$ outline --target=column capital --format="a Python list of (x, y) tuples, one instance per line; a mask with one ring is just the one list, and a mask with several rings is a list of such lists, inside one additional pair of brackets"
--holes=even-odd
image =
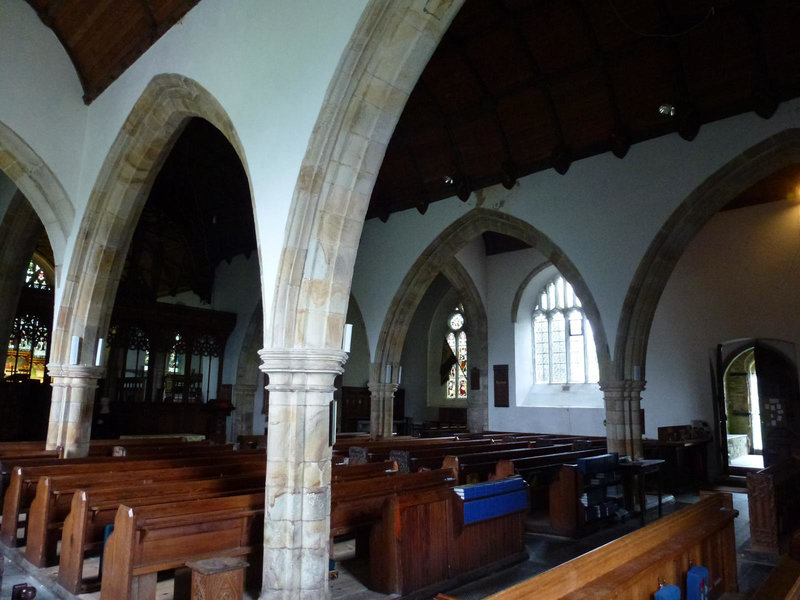
[(259, 368), (266, 373), (307, 373), (339, 375), (344, 371), (343, 366), (347, 360), (348, 354), (342, 350), (309, 348), (265, 348), (258, 351), (262, 363)]
[(259, 384), (241, 383), (235, 383), (232, 388), (233, 393), (246, 394), (254, 394), (258, 390), (260, 386)]
[(607, 380), (599, 381), (599, 387), (603, 392), (614, 393), (636, 392), (640, 392), (644, 390), (646, 386), (646, 381), (642, 380), (624, 379), (611, 379)]
[(371, 380), (367, 382), (367, 386), (371, 393), (386, 394), (388, 393), (393, 394), (396, 392), (399, 387), (399, 384), (395, 382), (386, 383), (384, 382), (376, 382)]
[(103, 377), (105, 372), (105, 368), (101, 367), (85, 365), (72, 365), (56, 363), (47, 363), (48, 374), (53, 378), (93, 379), (99, 379)]

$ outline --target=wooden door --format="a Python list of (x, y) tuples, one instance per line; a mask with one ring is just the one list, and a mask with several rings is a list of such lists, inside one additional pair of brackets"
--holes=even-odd
[(781, 352), (759, 341), (755, 345), (755, 366), (758, 383), (759, 401), (763, 446), (764, 466), (768, 467), (786, 457), (791, 456), (791, 446), (799, 431), (797, 422), (800, 397), (796, 365)]

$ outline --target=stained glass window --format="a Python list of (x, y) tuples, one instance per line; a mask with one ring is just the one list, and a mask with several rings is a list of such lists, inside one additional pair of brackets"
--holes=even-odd
[(47, 326), (36, 316), (26, 314), (15, 318), (8, 344), (8, 349), (4, 371), (4, 376), (10, 376), (27, 377), (31, 379), (44, 380), (47, 355), (47, 348), (49, 332)]
[(446, 336), (446, 341), (452, 355), (450, 360), (454, 360), (446, 384), (446, 399), (466, 399), (468, 395), (467, 370), (468, 351), (467, 346), (467, 335), (463, 330), (465, 320), (460, 307), (457, 307), (457, 311), (448, 318), (448, 326), (450, 330)]
[(44, 290), (50, 290), (51, 288), (42, 268), (31, 259), (26, 274), (26, 283), (27, 287)]
[(591, 325), (582, 308), (582, 304), (571, 285), (560, 275), (548, 283), (539, 294), (539, 302), (534, 309), (533, 320), (533, 342), (534, 376), (536, 383), (554, 384), (595, 383), (599, 382), (599, 369)]

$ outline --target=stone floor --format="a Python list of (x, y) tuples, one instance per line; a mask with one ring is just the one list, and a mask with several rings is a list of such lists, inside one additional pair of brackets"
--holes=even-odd
[(742, 467), (747, 468), (762, 469), (764, 468), (763, 455), (757, 455), (745, 454), (729, 460), (730, 467)]
[[(529, 556), (527, 561), (447, 592), (460, 600), (478, 600), (585, 553), (639, 528), (639, 518), (630, 518), (625, 521), (606, 527), (578, 540), (539, 534), (526, 534), (525, 541)], [(773, 557), (753, 553), (748, 550), (749, 528), (747, 497), (745, 493), (733, 493), (733, 501), (739, 515), (735, 522), (735, 533), (737, 546), (740, 593), (725, 598), (746, 598), (762, 582), (776, 561)], [(35, 569), (21, 557), (18, 551), (5, 551), (12, 559), (2, 557), (5, 569), (0, 600), (8, 600), (13, 584), (27, 582), (37, 588), (37, 600), (99, 600), (99, 592), (77, 596), (67, 594), (53, 583), (54, 569)], [(372, 592), (365, 587), (367, 564), (352, 559), (354, 552), (353, 541), (336, 545), (334, 552), (340, 575), (338, 580), (331, 582), (331, 600), (373, 600), (396, 597)], [(663, 514), (668, 514), (699, 500), (697, 495), (684, 495), (665, 505)], [(172, 600), (172, 580), (159, 581), (157, 600)], [(648, 522), (657, 517), (654, 507), (648, 513)], [(92, 561), (88, 561), (87, 568), (92, 568)]]

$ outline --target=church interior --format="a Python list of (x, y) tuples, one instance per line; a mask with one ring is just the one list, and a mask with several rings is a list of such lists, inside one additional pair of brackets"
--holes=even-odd
[(206, 598), (417, 600), (800, 598), (800, 523), (793, 503), (800, 486), (800, 321), (794, 315), (800, 293), (800, 8), (794, 0), (351, 0), (347, 2), (267, 0), (1, 0), (0, 5), (0, 476), (0, 598), (135, 600)]

